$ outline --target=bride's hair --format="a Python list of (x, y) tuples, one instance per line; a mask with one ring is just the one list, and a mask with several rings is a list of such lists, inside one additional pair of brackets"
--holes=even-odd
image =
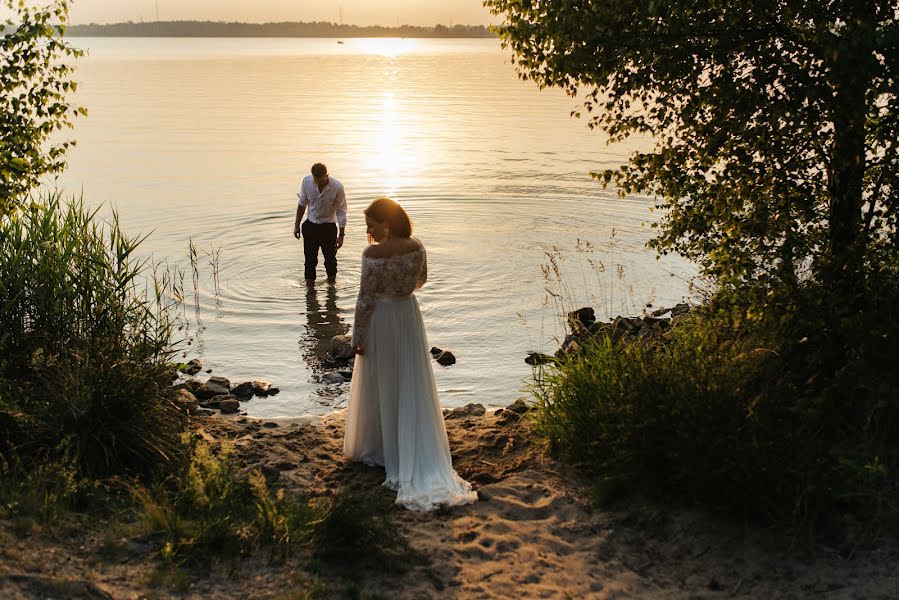
[(382, 197), (375, 200), (364, 210), (364, 214), (369, 218), (378, 223), (386, 223), (392, 237), (411, 237), (412, 233), (412, 223), (406, 211), (395, 201), (387, 197)]

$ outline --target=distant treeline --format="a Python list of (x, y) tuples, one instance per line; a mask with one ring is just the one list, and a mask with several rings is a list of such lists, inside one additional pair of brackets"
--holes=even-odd
[(494, 33), (486, 27), (479, 25), (465, 25), (425, 27), (406, 25), (394, 27), (343, 25), (326, 22), (297, 22), (255, 23), (196, 21), (165, 21), (161, 22), (127, 22), (123, 23), (71, 25), (66, 29), (66, 36), (89, 37), (326, 37), (330, 38), (377, 37), (440, 38), (481, 38), (494, 37)]

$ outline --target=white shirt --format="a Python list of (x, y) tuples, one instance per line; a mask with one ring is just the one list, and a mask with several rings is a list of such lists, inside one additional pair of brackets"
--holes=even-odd
[(333, 177), (329, 177), (329, 183), (320, 191), (312, 175), (307, 175), (303, 180), (298, 194), (299, 204), (307, 209), (307, 219), (315, 224), (326, 223), (337, 223), (340, 228), (345, 228), (346, 222), (347, 204), (343, 185)]

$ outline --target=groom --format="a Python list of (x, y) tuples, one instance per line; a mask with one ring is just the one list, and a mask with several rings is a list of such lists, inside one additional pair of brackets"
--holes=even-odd
[[(311, 169), (311, 174), (303, 179), (298, 195), (299, 199), (296, 215), (294, 235), (297, 239), (303, 238), (305, 261), (304, 274), (307, 285), (314, 285), (319, 249), (321, 250), (329, 284), (336, 281), (337, 266), (336, 255), (338, 249), (343, 246), (346, 222), (347, 206), (343, 184), (329, 176), (325, 165), (316, 162)], [(307, 221), (302, 222), (302, 218), (308, 207)]]

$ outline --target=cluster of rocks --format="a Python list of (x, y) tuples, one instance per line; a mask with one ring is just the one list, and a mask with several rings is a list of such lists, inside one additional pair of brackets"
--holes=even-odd
[[(691, 306), (681, 302), (670, 309), (662, 308), (654, 310), (640, 317), (630, 317), (618, 316), (608, 322), (596, 321), (594, 308), (588, 307), (581, 308), (566, 314), (569, 332), (558, 351), (552, 356), (530, 351), (524, 362), (533, 366), (564, 360), (579, 353), (586, 342), (605, 336), (613, 342), (630, 342), (655, 338), (683, 320), (691, 312)], [(653, 308), (649, 304), (646, 308)]]
[[(325, 373), (322, 377), (322, 381), (328, 383), (339, 383), (337, 376), (347, 380), (352, 379), (352, 366), (355, 356), (351, 335), (339, 335), (331, 338), (331, 345), (328, 352), (327, 363), (332, 367), (331, 371)], [(456, 363), (456, 357), (451, 351), (433, 347), (429, 350), (431, 355), (441, 366), (449, 366)]]
[(183, 410), (193, 415), (212, 415), (216, 409), (223, 414), (234, 414), (240, 412), (240, 403), (248, 401), (255, 397), (265, 397), (278, 394), (280, 390), (269, 382), (264, 380), (248, 381), (233, 385), (228, 378), (213, 375), (204, 381), (194, 377), (202, 368), (202, 362), (194, 358), (183, 368), (184, 379), (173, 386), (173, 401)]
[[(523, 415), (532, 409), (533, 407), (525, 402), (524, 398), (518, 398), (515, 402), (510, 405), (503, 408), (499, 408), (494, 411), (494, 415), (501, 417), (498, 423), (501, 425), (507, 425), (519, 421)], [(464, 406), (450, 409), (443, 409), (444, 420), (465, 419), (471, 417), (480, 417), (484, 415), (487, 409), (481, 404), (476, 404), (472, 403)]]

